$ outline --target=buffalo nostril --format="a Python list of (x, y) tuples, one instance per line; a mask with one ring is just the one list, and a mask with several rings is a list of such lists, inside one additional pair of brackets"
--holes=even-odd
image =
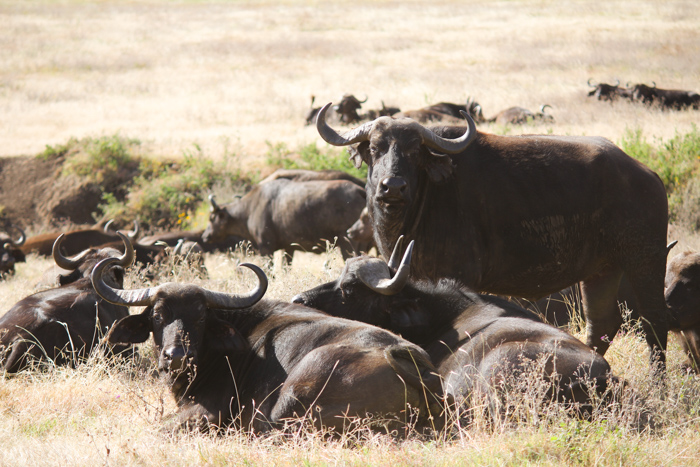
[(402, 178), (396, 177), (385, 177), (380, 183), (380, 189), (384, 194), (391, 195), (401, 195), (405, 190), (407, 185), (406, 181)]

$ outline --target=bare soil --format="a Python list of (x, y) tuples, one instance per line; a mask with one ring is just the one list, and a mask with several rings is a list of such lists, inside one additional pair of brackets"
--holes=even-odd
[(74, 176), (59, 177), (62, 159), (58, 158), (48, 160), (31, 156), (19, 156), (21, 157), (0, 158), (0, 203), (2, 218), (9, 223), (16, 223), (26, 229), (39, 229), (69, 224), (91, 224), (95, 221), (92, 214), (96, 210), (101, 198), (101, 191), (99, 187)]

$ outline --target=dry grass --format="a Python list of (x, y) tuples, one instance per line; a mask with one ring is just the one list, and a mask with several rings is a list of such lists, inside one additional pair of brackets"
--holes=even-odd
[[(175, 156), (197, 143), (210, 158), (237, 152), (251, 168), (264, 163), (265, 141), (301, 144), (319, 140), (314, 129), (302, 126), (312, 93), (320, 103), (338, 99), (345, 91), (369, 97), (367, 108), (379, 107), (382, 101), (408, 109), (443, 100), (458, 101), (474, 95), (488, 116), (513, 104), (533, 108), (550, 103), (557, 123), (516, 128), (485, 127), (485, 131), (516, 133), (598, 134), (617, 142), (626, 128), (641, 128), (645, 135), (668, 138), (697, 122), (699, 112), (663, 112), (625, 103), (611, 105), (587, 99), (586, 80), (655, 82), (662, 87), (700, 90), (700, 3), (693, 1), (558, 1), (434, 2), (422, 1), (308, 2), (293, 0), (279, 2), (119, 1), (0, 1), (0, 155), (33, 154), (73, 137), (110, 135), (116, 132), (142, 140), (152, 153)], [(476, 411), (474, 425), (458, 430), (452, 439), (398, 441), (358, 430), (334, 441), (303, 431), (290, 439), (277, 436), (258, 438), (233, 432), (224, 437), (195, 434), (175, 437), (160, 430), (176, 409), (166, 387), (150, 375), (149, 346), (143, 348), (144, 363), (112, 367), (97, 357), (74, 369), (56, 368), (0, 380), (0, 465), (224, 465), (233, 464), (274, 465), (325, 464), (372, 465), (696, 465), (700, 455), (700, 382), (677, 369), (683, 358), (674, 340), (669, 349), (668, 397), (661, 399), (649, 375), (646, 347), (632, 328), (615, 340), (607, 356), (616, 372), (647, 398), (660, 424), (655, 432), (633, 430), (628, 419), (634, 407), (592, 423), (573, 421), (556, 408), (533, 410), (528, 398), (511, 400), (519, 419), (494, 420)], [(301, 291), (336, 276), (343, 264), (338, 256), (299, 255), (291, 268), (253, 257), (254, 262), (265, 265), (272, 279), (268, 297), (286, 300)], [(211, 279), (203, 280), (187, 269), (172, 269), (169, 278), (204, 284), (218, 291), (242, 291), (251, 285), (250, 275), (235, 268), (244, 255), (206, 257)], [(50, 260), (31, 257), (11, 279), (0, 283), (0, 313), (29, 293)], [(681, 229), (670, 234), (681, 239), (681, 248), (699, 249), (698, 238)], [(132, 273), (129, 283), (138, 286), (148, 282)]]
[(515, 104), (535, 109), (545, 102), (551, 104), (557, 123), (509, 129), (485, 126), (486, 131), (603, 135), (617, 142), (626, 127), (641, 128), (645, 135), (669, 138), (698, 120), (698, 112), (663, 112), (625, 103), (611, 105), (586, 99), (586, 80), (655, 82), (662, 87), (700, 90), (700, 4), (692, 1), (577, 1), (421, 2), (370, 1), (358, 2), (217, 2), (148, 0), (132, 2), (34, 1), (20, 2), (1, 0), (0, 11), (0, 155), (34, 154), (49, 144), (63, 143), (70, 137), (98, 136), (117, 132), (143, 140), (158, 154), (179, 154), (196, 142), (213, 158), (232, 151), (243, 154), (251, 165), (262, 159), (266, 140), (300, 144), (319, 140), (314, 129), (302, 126), (312, 93), (319, 104), (338, 99), (344, 92), (370, 96), (366, 108), (378, 108), (382, 101), (408, 109), (443, 100), (461, 102), (468, 96), (475, 96), (488, 116)]
[[(162, 429), (175, 415), (176, 408), (167, 386), (155, 376), (153, 348), (149, 342), (140, 347), (141, 361), (111, 364), (97, 354), (74, 369), (49, 367), (46, 371), (28, 371), (0, 381), (0, 465), (108, 465), (297, 465), (301, 464), (320, 465), (477, 465), (695, 465), (700, 454), (700, 380), (680, 371), (681, 353), (677, 342), (672, 340), (669, 350), (668, 397), (662, 398), (648, 368), (646, 346), (634, 325), (629, 326), (616, 338), (606, 356), (617, 375), (625, 378), (643, 401), (643, 406), (627, 395), (618, 406), (599, 405), (595, 422), (579, 421), (567, 415), (566, 408), (539, 403), (546, 389), (537, 378), (525, 377), (509, 382), (514, 388), (499, 401), (505, 413), (494, 417), (486, 399), (475, 399), (470, 410), (471, 425), (451, 425), (452, 429), (433, 438), (414, 435), (404, 441), (370, 432), (361, 422), (341, 436), (330, 440), (317, 431), (298, 428), (292, 435), (279, 433), (257, 438), (232, 429), (224, 437), (195, 433), (176, 436)], [(244, 260), (264, 266), (271, 279), (267, 297), (287, 301), (296, 293), (338, 276), (343, 263), (337, 251), (323, 255), (297, 254), (292, 266), (282, 265), (279, 257), (272, 261), (238, 251), (232, 254), (214, 254), (205, 256), (209, 279), (181, 265), (160, 268), (157, 283), (173, 280), (196, 283), (218, 291), (242, 292), (253, 287), (253, 274), (236, 266)], [(16, 275), (0, 284), (0, 308), (6, 310), (20, 297), (28, 294), (50, 260), (33, 258), (29, 263), (19, 265)], [(654, 416), (656, 430), (639, 429), (636, 422), (648, 409)], [(151, 284), (142, 274), (131, 270), (127, 278), (127, 288)], [(581, 339), (585, 330), (580, 324), (571, 331)]]

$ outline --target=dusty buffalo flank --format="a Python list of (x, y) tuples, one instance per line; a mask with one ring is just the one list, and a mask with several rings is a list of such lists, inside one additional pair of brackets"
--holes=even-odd
[[(182, 174), (189, 161), (221, 163), (257, 182), (278, 168), (325, 169), (332, 167), (308, 164), (294, 148), (312, 145), (319, 153), (348, 158), (342, 150), (326, 146), (312, 125), (304, 125), (311, 95), (316, 95), (316, 106), (351, 94), (365, 101), (357, 112), (364, 123), (384, 114), (388, 106), (417, 110), (436, 103), (464, 104), (470, 96), (481, 105), (486, 118), (515, 105), (534, 112), (546, 102), (555, 121), (531, 120), (521, 126), (478, 123), (479, 131), (501, 135), (540, 134), (604, 137), (619, 146), (674, 146), (698, 124), (698, 109), (675, 110), (621, 98), (609, 102), (587, 97), (589, 83), (641, 83), (666, 89), (700, 91), (700, 3), (685, 0), (585, 1), (400, 2), (381, 0), (370, 2), (233, 2), (141, 0), (137, 2), (39, 0), (31, 2), (0, 2), (0, 156), (0, 211), (12, 221), (26, 217), (32, 221), (19, 224), (29, 236), (94, 224), (93, 209), (108, 201), (72, 173), (60, 184), (39, 175), (56, 175), (61, 148), (72, 138), (93, 138), (111, 152), (110, 135), (141, 140), (136, 152), (169, 162), (143, 166), (155, 174), (167, 171), (174, 156)], [(669, 336), (666, 388), (663, 398), (650, 375), (647, 347), (640, 326), (626, 320), (605, 355), (614, 373), (644, 396), (655, 417), (654, 431), (640, 432), (629, 417), (636, 411), (626, 402), (596, 422), (573, 419), (560, 407), (536, 408), (531, 401), (541, 388), (534, 378), (516, 382), (533, 390), (524, 396), (511, 392), (504, 417), (491, 417), (486, 410), (473, 410), (470, 422), (434, 437), (416, 432), (406, 440), (374, 433), (357, 424), (339, 437), (324, 436), (313, 429), (250, 435), (234, 428), (223, 434), (191, 432), (176, 435), (167, 430), (178, 418), (178, 408), (167, 383), (156, 376), (157, 351), (149, 340), (139, 346), (140, 360), (126, 362), (95, 354), (71, 367), (44, 365), (42, 371), (24, 371), (0, 381), (0, 465), (602, 465), (696, 465), (700, 454), (700, 382), (683, 368), (687, 356), (679, 339)], [(339, 253), (305, 254), (299, 251), (290, 266), (243, 249), (228, 254), (224, 245), (203, 254), (209, 277), (176, 262), (126, 270), (123, 286), (130, 290), (176, 281), (236, 295), (254, 288), (254, 274), (237, 266), (246, 261), (261, 266), (270, 279), (266, 300), (289, 302), (295, 295), (339, 276), (345, 265)], [(190, 215), (191, 223), (177, 227), (200, 236), (208, 223), (210, 192), (221, 205), (248, 191), (228, 180), (198, 191), (196, 183), (170, 184), (172, 199), (154, 207), (171, 208), (176, 198), (197, 197), (198, 206), (173, 213), (172, 225)], [(56, 268), (53, 259), (29, 252), (25, 262), (15, 261), (15, 273), (0, 280), (0, 315), (31, 294), (44, 271)], [(673, 254), (700, 250), (700, 242), (690, 223), (673, 225), (665, 242), (681, 240)], [(685, 164), (650, 153), (656, 172), (672, 175)], [(290, 149), (289, 165), (268, 165), (268, 155), (282, 143)], [(166, 230), (149, 218), (139, 217), (148, 236)], [(577, 320), (568, 328), (579, 341), (586, 340), (585, 324)], [(697, 211), (697, 199), (679, 189), (671, 201), (687, 198), (690, 212)], [(2, 230), (15, 242), (19, 236), (9, 222)], [(332, 125), (341, 133), (362, 123)], [(80, 209), (81, 216), (68, 223), (63, 217)], [(125, 217), (118, 226), (127, 228), (135, 217)], [(163, 239), (174, 248), (178, 234)], [(689, 181), (680, 175), (677, 188)]]

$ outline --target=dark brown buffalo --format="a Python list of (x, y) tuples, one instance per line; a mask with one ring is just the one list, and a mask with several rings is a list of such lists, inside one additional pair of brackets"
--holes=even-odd
[[(378, 117), (383, 116), (392, 116), (400, 112), (400, 108), (396, 107), (387, 107), (382, 99), (382, 107), (379, 109), (371, 109), (367, 111), (364, 115), (360, 115), (362, 120), (373, 120)], [(313, 121), (309, 123), (310, 125)]]
[(669, 320), (670, 329), (676, 332), (679, 336), (684, 350), (688, 358), (687, 366), (695, 372), (700, 372), (700, 253), (685, 252), (672, 257), (667, 267), (665, 282), (665, 298), (671, 316)]
[(411, 110), (400, 112), (393, 115), (397, 118), (410, 118), (421, 123), (439, 122), (447, 124), (462, 124), (461, 113), (463, 111), (469, 113), (476, 122), (481, 122), (485, 121), (482, 111), (481, 106), (470, 97), (465, 105), (443, 102), (415, 110)]
[(15, 241), (10, 235), (0, 234), (0, 277), (5, 275), (14, 273), (16, 263), (25, 261), (25, 255), (21, 248), (25, 242), (26, 236), (23, 230), (16, 226), (11, 227), (18, 232), (19, 236)]
[(621, 85), (618, 79), (615, 85), (604, 83), (595, 84), (591, 83), (591, 78), (588, 82), (589, 87), (595, 88), (588, 93), (588, 97), (594, 97), (598, 100), (613, 102), (619, 98), (623, 98), (632, 99), (633, 93), (631, 89), (619, 86)]
[(274, 172), (259, 182), (262, 184), (273, 180), (282, 179), (286, 179), (298, 182), (305, 181), (318, 181), (341, 180), (346, 180), (355, 184), (364, 189), (365, 181), (359, 179), (346, 172), (339, 170), (321, 170), (317, 171), (313, 170), (295, 169), (279, 169)]
[[(115, 242), (120, 243), (120, 239), (115, 232), (109, 230), (109, 223), (102, 228), (78, 229), (66, 232), (53, 232), (41, 234), (29, 237), (20, 249), (26, 254), (35, 253), (44, 256), (48, 256), (52, 255), (53, 245), (57, 238), (64, 233), (64, 238), (61, 245), (62, 253), (70, 256), (75, 255), (88, 248), (94, 247), (98, 247), (111, 242)], [(135, 229), (127, 235), (130, 239), (135, 240), (139, 234), (138, 222), (134, 221)]]
[(545, 104), (540, 107), (540, 112), (534, 112), (522, 107), (511, 107), (500, 112), (493, 117), (485, 120), (485, 122), (492, 123), (494, 122), (500, 125), (517, 125), (536, 122), (538, 121), (549, 122), (554, 121), (553, 116), (545, 113), (545, 109), (552, 106)]
[(359, 219), (347, 230), (347, 237), (351, 242), (355, 251), (358, 253), (367, 253), (375, 245), (374, 240), (374, 232), (367, 207), (362, 209)]
[(473, 98), (469, 97), (464, 105), (446, 102), (442, 102), (428, 106), (424, 109), (440, 112), (453, 117), (461, 121), (461, 112), (466, 112), (477, 122), (483, 122), (484, 119), (481, 107)]
[(400, 112), (394, 115), (395, 118), (409, 118), (421, 123), (436, 123), (441, 122), (447, 124), (457, 124), (461, 121), (447, 114), (434, 110), (423, 108), (415, 110), (409, 110)]
[(427, 351), (444, 381), (445, 394), (463, 405), (470, 396), (494, 392), (534, 364), (540, 377), (553, 384), (546, 399), (554, 397), (563, 401), (575, 401), (585, 405), (589, 399), (588, 388), (593, 383), (600, 393), (606, 390), (611, 368), (604, 358), (566, 332), (542, 322), (535, 314), (497, 297), (486, 295), (477, 295), (453, 280), (415, 282), (407, 280), (413, 241), (409, 246), (400, 265), (395, 251), (389, 264), (380, 259), (366, 256), (348, 259), (339, 278), (294, 297), (293, 302), (315, 308), (335, 316), (357, 320), (390, 330), (419, 345)]
[(284, 179), (279, 179), (256, 186), (242, 198), (220, 208), (210, 195), (211, 207), (210, 222), (202, 236), (203, 242), (219, 241), (229, 235), (236, 235), (250, 241), (262, 255), (271, 255), (277, 250), (283, 249), (291, 259), (295, 250), (321, 253), (326, 251), (326, 241), (332, 243), (336, 241), (344, 257), (350, 256), (353, 250), (345, 235), (346, 231), (359, 216), (366, 203), (365, 190), (346, 180), (297, 182)]
[(138, 240), (135, 245), (139, 246), (156, 247), (164, 246), (175, 247), (182, 240), (199, 244), (205, 252), (225, 252), (243, 242), (248, 242), (244, 239), (237, 236), (231, 236), (226, 238), (220, 242), (214, 242), (204, 243), (202, 239), (203, 230), (189, 231), (178, 230), (162, 232), (146, 236)]
[[(700, 358), (700, 337), (700, 254), (687, 252), (675, 256), (668, 262), (665, 283), (665, 298), (668, 309), (667, 319), (670, 331), (678, 336), (688, 360), (684, 365), (698, 373)], [(522, 305), (540, 314), (546, 321), (559, 326), (568, 325), (571, 319), (579, 315), (581, 308), (581, 287), (577, 284), (573, 286), (532, 303), (517, 301)], [(629, 318), (635, 320), (639, 319), (639, 304), (631, 284), (623, 275), (616, 299), (621, 309), (629, 313)], [(677, 242), (672, 242), (668, 247), (669, 251)]]
[(668, 89), (657, 88), (655, 83), (651, 86), (639, 83), (630, 87), (633, 100), (649, 105), (658, 104), (660, 108), (667, 110), (682, 110), (687, 108), (700, 109), (700, 96), (697, 92), (691, 91)]
[[(332, 107), (329, 118), (342, 124), (349, 124), (359, 122), (361, 118), (357, 111), (361, 109), (362, 104), (366, 102), (368, 98), (365, 98), (365, 100), (361, 101), (351, 94), (344, 94), (339, 103)], [(320, 108), (314, 108), (313, 105), (315, 100), (315, 96), (311, 95), (311, 109), (307, 115), (306, 120), (306, 125), (312, 125)]]
[[(104, 259), (121, 255), (119, 248), (124, 248), (124, 241), (110, 243), (105, 246), (88, 248), (71, 258), (66, 257), (62, 253), (62, 244), (65, 238), (65, 234), (61, 234), (56, 240), (52, 249), (52, 254), (55, 264), (45, 271), (40, 282), (36, 284), (35, 289), (41, 289), (58, 287), (72, 283), (80, 279), (89, 278), (92, 271), (97, 263)], [(133, 259), (135, 255), (132, 242), (126, 236), (128, 243), (126, 253)]]
[(627, 275), (639, 299), (646, 337), (654, 358), (665, 359), (668, 326), (663, 291), (665, 270), (668, 206), (665, 188), (655, 173), (604, 138), (567, 136), (500, 136), (477, 132), (473, 120), (466, 116), (469, 127), (441, 127), (431, 130), (409, 119), (380, 118), (341, 135), (325, 124), (323, 108), (316, 123), (321, 136), (329, 143), (340, 146), (355, 145), (350, 150), (356, 165), (368, 164), (367, 203), (379, 252), (386, 257), (400, 235), (414, 240), (422, 253), (411, 271), (418, 278), (455, 278), (476, 291), (538, 299), (583, 280), (582, 294), (587, 324), (587, 344), (604, 354), (609, 345), (603, 336), (613, 337), (621, 324), (615, 298), (622, 273)]
[(257, 288), (243, 297), (210, 291), (194, 285), (171, 283), (148, 289), (123, 291), (113, 289), (101, 280), (101, 271), (116, 261), (108, 259), (98, 265), (93, 274), (93, 283), (103, 298), (113, 303), (126, 306), (148, 306), (142, 313), (124, 318), (111, 329), (107, 337), (110, 343), (144, 343), (152, 333), (158, 359), (158, 369), (168, 376), (173, 395), (180, 409), (179, 427), (221, 427), (236, 423), (239, 427), (257, 432), (283, 426), (286, 419), (301, 417), (314, 420), (317, 424), (340, 431), (356, 416), (397, 414), (401, 419), (408, 419), (407, 406), (419, 409), (419, 424), (427, 423), (427, 407), (435, 404), (427, 392), (440, 394), (440, 384), (428, 357), (422, 349), (384, 330), (352, 321), (334, 318), (302, 306), (272, 301), (259, 301), (265, 293), (267, 281), (261, 269), (253, 265), (242, 264), (254, 271), (260, 280)]
[[(49, 360), (58, 365), (72, 365), (89, 354), (98, 344), (103, 336), (115, 321), (128, 315), (128, 308), (103, 301), (94, 291), (90, 278), (83, 277), (65, 285), (33, 294), (19, 301), (0, 318), (0, 367), (10, 374), (24, 369), (32, 362)], [(127, 251), (119, 258), (113, 258), (106, 280), (114, 287), (122, 288), (123, 284), (124, 270), (133, 260), (133, 252), (127, 238), (123, 236)], [(68, 267), (70, 262), (76, 270), (88, 266), (87, 258), (92, 255), (82, 254), (77, 258), (64, 258), (61, 267)], [(115, 354), (124, 351), (126, 346), (116, 346), (111, 349)], [(89, 269), (79, 274), (90, 274)]]

